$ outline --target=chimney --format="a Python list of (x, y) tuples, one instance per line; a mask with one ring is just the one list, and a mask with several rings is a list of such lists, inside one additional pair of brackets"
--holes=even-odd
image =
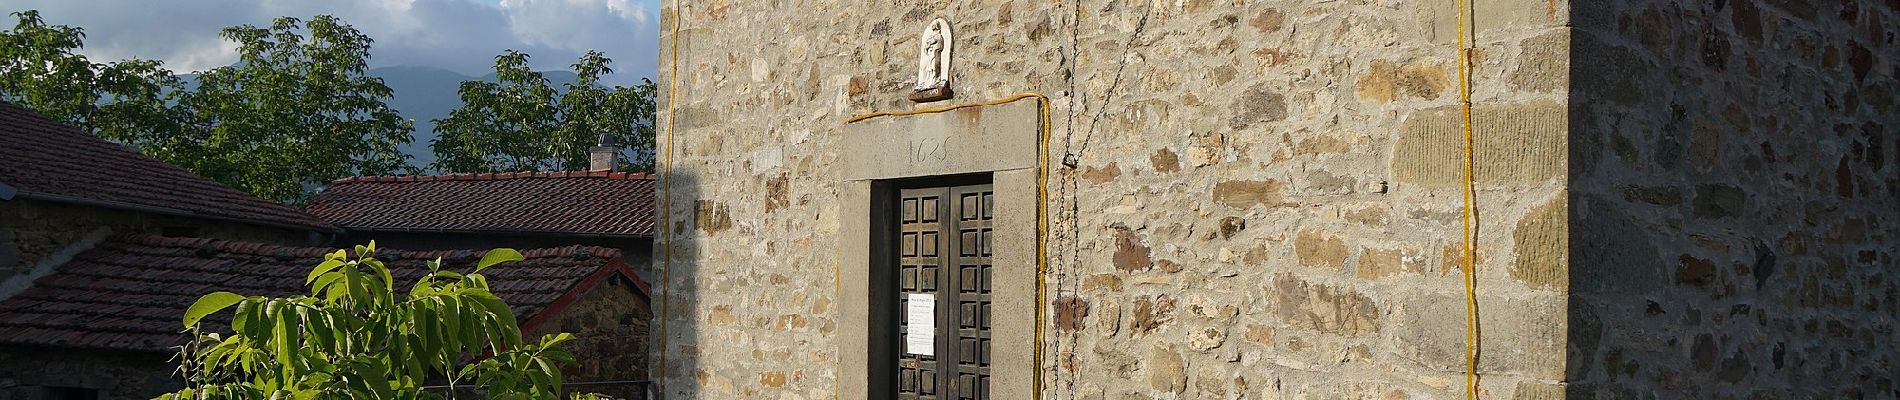
[(596, 146), (592, 147), (589, 151), (589, 171), (612, 171), (616, 168), (618, 155), (618, 148), (614, 146), (612, 137), (604, 133), (598, 137)]

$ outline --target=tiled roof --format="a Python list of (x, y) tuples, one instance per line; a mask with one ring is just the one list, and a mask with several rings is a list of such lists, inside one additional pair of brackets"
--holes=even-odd
[[(309, 293), (303, 279), (330, 249), (204, 239), (133, 235), (115, 238), (77, 256), (14, 297), (0, 301), (0, 344), (139, 351), (166, 351), (182, 341), (180, 322), (185, 308), (202, 295), (217, 291), (280, 297)], [(615, 248), (573, 246), (522, 251), (526, 259), (483, 270), (494, 292), (512, 306), (519, 320), (528, 328), (545, 318), (539, 312), (562, 307), (598, 280), (618, 273), (645, 290), (644, 282), (633, 276)], [(377, 257), (393, 270), (399, 291), (404, 291), (427, 270), (424, 262), (442, 257), (446, 268), (466, 272), (484, 253), (472, 250), (436, 251), (379, 250)], [(228, 310), (206, 319), (217, 329), (223, 330), (230, 317)]]
[(395, 231), (531, 233), (651, 237), (654, 233), (654, 180), (651, 174), (598, 171), (535, 172), (425, 176), (358, 177), (338, 180), (308, 203), (307, 211), (348, 230)]
[(337, 228), (298, 210), (253, 196), (58, 122), (11, 103), (0, 101), (0, 183), (18, 190), (20, 196), (49, 201), (84, 204), (114, 208), (334, 232)]

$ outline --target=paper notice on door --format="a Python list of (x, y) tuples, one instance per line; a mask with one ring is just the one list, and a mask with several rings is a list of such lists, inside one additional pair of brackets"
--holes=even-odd
[(916, 293), (906, 293), (906, 320), (907, 326), (904, 338), (905, 353), (929, 356), (934, 356), (935, 338), (935, 298), (932, 294)]

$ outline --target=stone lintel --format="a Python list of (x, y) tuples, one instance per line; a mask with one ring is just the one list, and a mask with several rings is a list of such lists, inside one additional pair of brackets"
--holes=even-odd
[(1025, 100), (996, 106), (972, 107), (938, 113), (873, 118), (845, 126), (839, 152), (843, 160), (843, 177), (847, 180), (867, 180), (964, 174), (1034, 168), (1038, 157), (1040, 116), (1035, 100)]

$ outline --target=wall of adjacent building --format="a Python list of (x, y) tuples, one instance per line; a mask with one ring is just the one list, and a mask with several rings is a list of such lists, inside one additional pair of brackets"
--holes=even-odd
[(97, 390), (98, 399), (148, 399), (183, 388), (184, 380), (172, 375), (177, 365), (169, 360), (174, 354), (83, 350), (13, 346), (0, 346), (0, 369), (0, 398), (27, 400), (49, 399), (49, 387)]
[(1899, 364), (1900, 292), (1900, 151), (1899, 60), (1900, 3), (1889, 1), (1812, 2), (1767, 0), (1720, 1), (1607, 1), (1574, 10), (1573, 154), (1571, 168), (1573, 241), (1571, 379), (1574, 398), (1900, 398)]
[(652, 316), (647, 300), (633, 282), (615, 275), (597, 283), (550, 319), (524, 333), (524, 338), (536, 340), (543, 335), (564, 332), (575, 335), (575, 339), (562, 346), (576, 357), (577, 363), (562, 367), (566, 389), (572, 392), (600, 393), (623, 399), (646, 399), (647, 382), (649, 355), (647, 345), (651, 338), (650, 328)]
[(110, 234), (186, 232), (195, 237), (251, 241), (291, 245), (305, 245), (311, 238), (307, 231), (293, 229), (268, 227), (235, 222), (156, 214), (16, 198), (0, 202), (0, 282), (30, 270), (42, 259), (74, 244), (101, 228), (110, 229)]
[[(995, 100), (1028, 91), (1050, 96), (1052, 118), (1047, 285), (1044, 398), (1453, 398), (1463, 394), (1466, 327), (1460, 239), (1463, 137), (1459, 125), (1452, 1), (1043, 1), (712, 2), (662, 10), (662, 52), (677, 38), (678, 89), (658, 97), (678, 99), (664, 153), (671, 152), (665, 220), (674, 237), (654, 250), (672, 257), (658, 274), (657, 373), (669, 398), (829, 398), (837, 388), (839, 354), (865, 351), (837, 346), (840, 321), (834, 266), (838, 265), (842, 158), (841, 131), (853, 114), (917, 108), (905, 98), (916, 73), (917, 35), (933, 17), (953, 24), (955, 99), (934, 105)], [(1566, 371), (1570, 207), (1567, 196), (1571, 5), (1560, 1), (1480, 4), (1474, 93), (1480, 223), (1477, 267), (1485, 398), (1550, 398), (1562, 395)], [(660, 88), (670, 86), (671, 51), (662, 54)]]

